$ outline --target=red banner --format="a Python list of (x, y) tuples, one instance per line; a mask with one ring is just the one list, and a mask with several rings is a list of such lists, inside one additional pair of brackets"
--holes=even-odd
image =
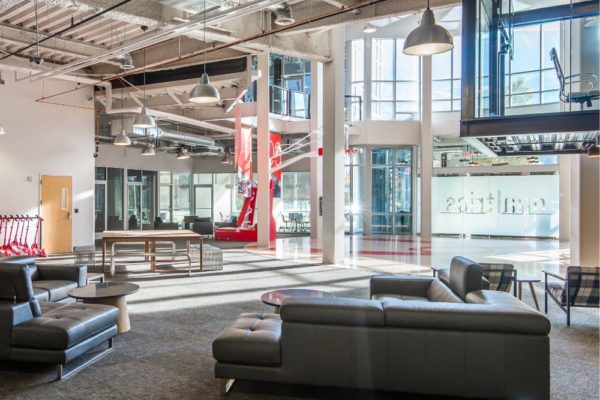
[(241, 118), (241, 112), (239, 106), (236, 106), (235, 115), (235, 164), (237, 165), (238, 175), (238, 195), (246, 197), (250, 197), (252, 188), (252, 143), (251, 128), (242, 125)]

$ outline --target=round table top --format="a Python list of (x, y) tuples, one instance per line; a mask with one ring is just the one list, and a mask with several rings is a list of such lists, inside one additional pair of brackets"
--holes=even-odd
[(68, 293), (69, 296), (78, 299), (93, 299), (108, 298), (124, 296), (135, 293), (139, 290), (139, 285), (131, 283), (111, 282), (106, 282), (104, 283), (94, 283), (84, 287), (71, 289)]
[(541, 282), (542, 279), (539, 277), (534, 275), (518, 274), (517, 277), (517, 282)]
[(278, 307), (281, 306), (284, 298), (293, 297), (323, 298), (334, 298), (335, 296), (331, 293), (319, 290), (311, 289), (279, 289), (262, 294), (261, 299), (264, 303), (269, 305)]

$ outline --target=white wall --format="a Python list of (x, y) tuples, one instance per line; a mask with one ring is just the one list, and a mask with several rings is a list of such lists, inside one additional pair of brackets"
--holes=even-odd
[(185, 160), (178, 160), (174, 154), (163, 153), (159, 152), (154, 156), (141, 156), (141, 148), (126, 147), (122, 147), (111, 145), (100, 145), (98, 156), (95, 160), (96, 167), (106, 167), (136, 169), (155, 171), (192, 172), (194, 169), (194, 159), (192, 158)]
[(349, 129), (349, 145), (386, 145), (390, 146), (401, 145), (416, 145), (420, 144), (420, 121), (382, 121), (367, 120), (363, 121), (357, 121), (353, 122)]
[[(49, 80), (44, 83), (14, 82), (14, 74), (4, 72), (3, 77), (7, 84), (0, 86), (0, 121), (5, 127), (7, 134), (0, 136), (0, 200), (0, 214), (38, 214), (40, 194), (39, 179), (40, 175), (67, 175), (73, 177), (73, 209), (79, 209), (79, 213), (73, 213), (73, 245), (88, 245), (93, 243), (94, 137), (94, 111), (90, 110), (34, 102), (43, 95), (47, 96), (65, 90), (74, 88), (76, 84)], [(92, 107), (91, 89), (87, 88), (53, 99), (60, 103)]]

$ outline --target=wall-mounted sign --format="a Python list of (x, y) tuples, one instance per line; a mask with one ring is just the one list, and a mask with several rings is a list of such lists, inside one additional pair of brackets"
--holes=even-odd
[(559, 237), (559, 175), (530, 175), (528, 176), (475, 176), (453, 177), (434, 177), (432, 183), (432, 233), (445, 234), (465, 234), (536, 237)]

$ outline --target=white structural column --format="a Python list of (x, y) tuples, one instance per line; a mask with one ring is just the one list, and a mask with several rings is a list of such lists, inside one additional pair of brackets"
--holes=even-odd
[(332, 48), (332, 61), (324, 65), (323, 84), (323, 232), (323, 264), (334, 264), (343, 262), (344, 256), (344, 230), (345, 226), (344, 215), (344, 152), (345, 148), (344, 133), (344, 40), (345, 34), (344, 27), (339, 27), (331, 30)]
[[(310, 142), (310, 148), (311, 152), (316, 152), (322, 145), (321, 134), (323, 127), (323, 120), (322, 116), (323, 104), (323, 64), (312, 60), (311, 65), (311, 72), (310, 125), (310, 133), (312, 134)], [(310, 184), (311, 212), (310, 217), (311, 235), (311, 239), (320, 239), (322, 236), (322, 217), (320, 214), (320, 199), (322, 196), (323, 181), (322, 183), (323, 166), (322, 157), (312, 157), (310, 163)]]
[(432, 89), (431, 85), (432, 67), (431, 56), (422, 56), (421, 103), (421, 113), (420, 117), (421, 123), (421, 166), (420, 170), (421, 182), (421, 204), (420, 217), (421, 239), (427, 239), (431, 238), (432, 230), (432, 195), (433, 146), (432, 129)]
[(600, 204), (600, 162), (585, 155), (573, 155), (571, 161), (571, 210), (570, 233), (570, 264), (584, 266), (600, 266), (600, 213), (598, 205)]
[(571, 163), (572, 155), (558, 155), (559, 169), (559, 238), (560, 242), (568, 242), (570, 233), (570, 225), (571, 209), (570, 205), (571, 197)]
[(271, 167), (269, 153), (270, 138), (269, 125), (269, 54), (266, 52), (257, 56), (258, 60), (258, 69), (261, 73), (260, 77), (257, 81), (257, 165), (258, 183), (257, 200), (256, 205), (258, 212), (258, 222), (257, 243), (258, 247), (268, 247), (270, 239), (269, 224), (270, 226), (270, 183)]

